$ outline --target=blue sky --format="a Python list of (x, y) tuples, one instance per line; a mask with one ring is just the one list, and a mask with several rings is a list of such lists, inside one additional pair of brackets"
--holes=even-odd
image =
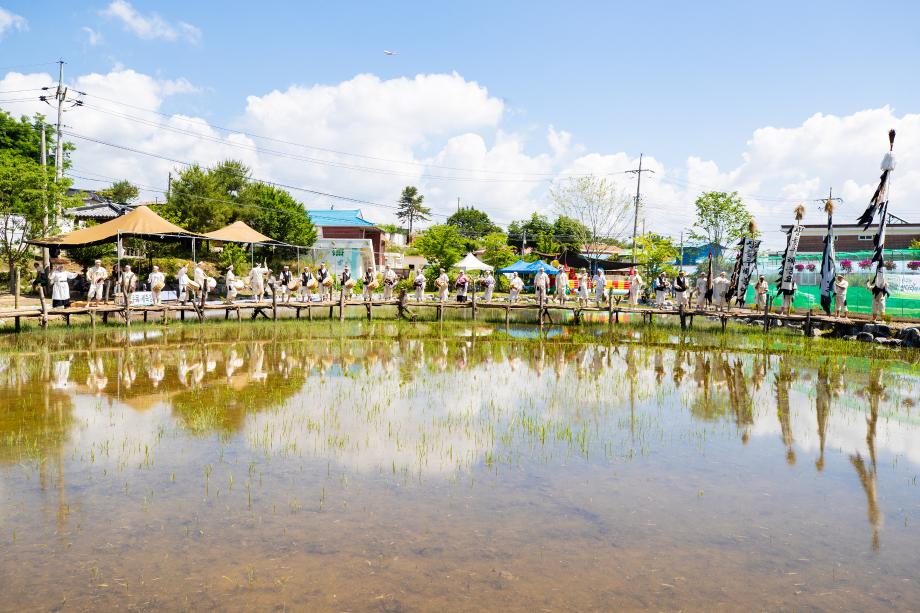
[[(765, 127), (796, 129), (817, 113), (846, 119), (862, 111), (886, 109), (893, 122), (917, 113), (920, 3), (791, 2), (629, 3), (469, 2), (462, 3), (380, 2), (300, 3), (267, 1), (252, 3), (135, 2), (126, 5), (140, 17), (166, 24), (160, 34), (140, 33), (108, 10), (111, 1), (73, 3), (0, 1), (0, 7), (28, 22), (24, 28), (8, 27), (0, 40), (0, 77), (12, 67), (64, 57), (70, 77), (128, 69), (161, 80), (186, 79), (195, 91), (162, 97), (160, 111), (193, 115), (217, 125), (254, 125), (245, 116), (247, 96), (261, 96), (293, 86), (338, 85), (366, 73), (385, 81), (422, 74), (457, 74), (466, 82), (475, 82), (502, 104), (501, 120), (433, 129), (408, 145), (419, 160), (437, 155), (448, 138), (472, 130), (492, 145), (499, 134), (513, 134), (531, 157), (552, 152), (545, 136), (548, 127), (567, 132), (581, 154), (651, 156), (678, 182), (694, 175), (687, 158), (714, 162), (725, 188), (740, 186), (769, 198), (761, 203), (764, 215), (782, 214), (766, 202), (799, 198), (787, 178), (779, 182), (730, 174), (744, 164), (754, 132)], [(852, 179), (854, 198), (870, 185), (885, 143), (875, 138), (867, 162), (837, 176), (829, 169), (833, 160), (817, 161), (802, 180), (818, 178), (819, 190)], [(686, 204), (690, 190), (659, 195), (660, 206)], [(545, 204), (545, 195), (529, 191), (524, 201)], [(53, 72), (53, 66), (37, 66), (19, 72)], [(325, 187), (344, 190), (340, 177)], [(121, 100), (131, 102), (134, 92), (124, 91)], [(383, 49), (399, 51), (398, 57), (384, 56)], [(362, 197), (386, 198), (361, 189)], [(913, 136), (904, 135), (909, 147), (915, 147)], [(806, 134), (796, 146), (808, 146)], [(98, 39), (91, 45), (89, 27)]]

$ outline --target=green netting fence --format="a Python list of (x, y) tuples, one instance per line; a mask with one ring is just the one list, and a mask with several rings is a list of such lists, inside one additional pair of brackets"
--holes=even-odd
[[(885, 259), (889, 266), (886, 273), (891, 293), (886, 305), (887, 315), (920, 319), (920, 249), (885, 250)], [(871, 294), (865, 285), (872, 277), (874, 269), (866, 266), (872, 255), (871, 251), (836, 253), (837, 270), (847, 278), (849, 285), (847, 304), (849, 311), (859, 313), (871, 313)], [(820, 308), (820, 272), (821, 254), (808, 253), (798, 255), (795, 278), (799, 290), (792, 305), (798, 309)], [(758, 259), (759, 274), (763, 274), (771, 285), (771, 294), (776, 291), (775, 283), (779, 273), (781, 256), (763, 256)], [(748, 303), (754, 303), (753, 279), (745, 298)], [(774, 306), (780, 306), (781, 298), (774, 299)]]

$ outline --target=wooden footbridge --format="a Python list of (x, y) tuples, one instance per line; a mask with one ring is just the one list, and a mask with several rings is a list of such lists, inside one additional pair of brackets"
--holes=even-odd
[(339, 295), (338, 300), (315, 301), (281, 300), (274, 293), (269, 301), (207, 301), (204, 296), (195, 302), (171, 303), (153, 306), (133, 306), (122, 297), (119, 304), (79, 304), (65, 308), (52, 308), (40, 288), (39, 305), (0, 311), (0, 321), (6, 326), (11, 321), (16, 332), (22, 329), (22, 319), (36, 319), (43, 329), (50, 321), (61, 320), (66, 325), (85, 317), (90, 325), (116, 323), (128, 326), (133, 322), (161, 322), (216, 319), (236, 320), (264, 318), (271, 320), (290, 318), (313, 320), (317, 318), (345, 320), (347, 310), (364, 309), (368, 320), (373, 320), (375, 316), (391, 317), (395, 307), (396, 318), (409, 321), (425, 320), (443, 321), (447, 312), (466, 313), (473, 321), (488, 311), (491, 318), (503, 314), (505, 323), (510, 323), (513, 315), (524, 315), (539, 325), (562, 323), (580, 324), (587, 318), (615, 323), (638, 317), (645, 323), (652, 323), (655, 316), (668, 316), (678, 318), (682, 329), (692, 328), (695, 317), (719, 321), (724, 331), (729, 321), (760, 325), (766, 333), (777, 325), (800, 327), (805, 335), (812, 336), (816, 328), (832, 328), (839, 325), (849, 325), (868, 320), (864, 318), (848, 319), (805, 313), (781, 314), (772, 312), (769, 304), (763, 312), (744, 308), (723, 311), (696, 309), (633, 306), (616, 299), (605, 305), (580, 304), (573, 301), (562, 303), (539, 300), (513, 302), (477, 300), (475, 293), (467, 302), (444, 302), (428, 299), (421, 301), (410, 300), (405, 292), (391, 300), (373, 299), (369, 301)]

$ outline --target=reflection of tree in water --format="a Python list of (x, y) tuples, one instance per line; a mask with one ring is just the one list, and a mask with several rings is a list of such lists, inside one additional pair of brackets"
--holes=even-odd
[(778, 419), (780, 424), (783, 443), (786, 448), (786, 460), (789, 465), (794, 465), (796, 460), (794, 448), (794, 438), (791, 425), (790, 404), (790, 386), (795, 377), (788, 360), (785, 356), (780, 359), (777, 371), (775, 375), (775, 385), (777, 412)]
[(867, 431), (866, 440), (869, 457), (868, 466), (859, 452), (850, 456), (850, 461), (856, 471), (867, 498), (867, 506), (868, 518), (872, 528), (872, 548), (877, 551), (880, 547), (880, 533), (882, 521), (882, 514), (878, 503), (877, 492), (877, 461), (875, 444), (879, 402), (884, 393), (881, 369), (877, 366), (871, 371), (869, 384), (864, 391), (869, 400), (870, 414), (867, 420)]

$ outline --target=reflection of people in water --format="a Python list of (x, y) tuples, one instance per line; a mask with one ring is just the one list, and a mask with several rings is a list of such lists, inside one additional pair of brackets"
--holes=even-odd
[(679, 387), (686, 372), (684, 367), (685, 359), (685, 354), (683, 350), (678, 350), (675, 355), (672, 375), (675, 387)]
[(53, 376), (51, 382), (51, 388), (55, 390), (67, 390), (70, 386), (70, 372), (73, 361), (73, 356), (68, 356), (68, 358), (63, 360), (56, 360), (53, 365)]
[(815, 463), (816, 469), (822, 471), (825, 463), (824, 458), (827, 428), (831, 404), (831, 400), (833, 396), (830, 371), (831, 367), (827, 361), (820, 365), (818, 372), (818, 379), (816, 385), (816, 407), (817, 429), (819, 440), (819, 456)]
[(775, 377), (775, 384), (777, 413), (781, 428), (783, 442), (787, 451), (786, 457), (788, 465), (794, 465), (796, 460), (794, 448), (794, 440), (791, 423), (789, 395), (791, 384), (794, 378), (794, 374), (787, 360), (784, 356), (780, 361)]
[(150, 380), (153, 387), (157, 389), (159, 385), (165, 377), (165, 366), (163, 362), (161, 351), (157, 350), (152, 352), (151, 356), (146, 366), (147, 375)]
[(660, 386), (663, 380), (665, 373), (663, 352), (659, 349), (655, 351), (654, 358), (654, 368), (656, 375), (656, 383)]
[(99, 396), (104, 391), (108, 384), (108, 380), (105, 374), (103, 362), (101, 356), (97, 356), (94, 360), (91, 356), (87, 361), (88, 373), (86, 385)]
[(882, 516), (877, 497), (877, 460), (875, 444), (879, 402), (884, 393), (884, 389), (882, 385), (880, 368), (874, 368), (870, 376), (870, 381), (865, 391), (869, 402), (870, 414), (867, 420), (867, 431), (866, 440), (869, 457), (868, 465), (859, 453), (850, 456), (851, 463), (856, 471), (867, 498), (867, 508), (868, 518), (872, 528), (872, 548), (877, 551), (880, 547), (880, 533), (882, 521)]

